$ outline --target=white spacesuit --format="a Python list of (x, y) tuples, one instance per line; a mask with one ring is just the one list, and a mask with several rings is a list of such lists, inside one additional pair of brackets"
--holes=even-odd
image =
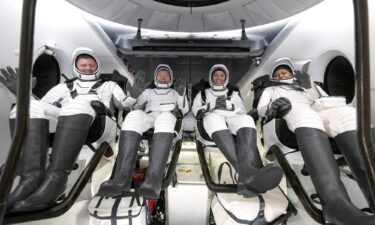
[(365, 164), (363, 159), (360, 153), (360, 149), (357, 138), (356, 125), (356, 113), (353, 107), (347, 106), (344, 98), (328, 96), (321, 88), (314, 83), (306, 73), (294, 70), (292, 62), (288, 59), (280, 59), (276, 61), (275, 66), (271, 74), (271, 79), (280, 85), (267, 87), (262, 94), (257, 107), (259, 115), (268, 119), (270, 119), (266, 117), (281, 118), (285, 119), (289, 129), (295, 133), (298, 145), (315, 187), (321, 199), (325, 220), (335, 224), (375, 224), (375, 217), (367, 215), (355, 207), (351, 202), (344, 186), (340, 179), (339, 170), (333, 156), (328, 137), (332, 137), (346, 158), (357, 180), (369, 202), (370, 207), (374, 210), (374, 203), (371, 199), (371, 194), (367, 182)]
[[(203, 117), (203, 124), (206, 131), (216, 144), (220, 150), (234, 167), (238, 173), (238, 193), (248, 197), (253, 196), (258, 193), (262, 193), (273, 188), (278, 185), (282, 176), (281, 169), (272, 164), (262, 167), (260, 156), (256, 146), (256, 131), (254, 121), (246, 112), (244, 104), (238, 92), (227, 88), (229, 80), (229, 72), (225, 65), (219, 64), (215, 64), (211, 69), (209, 73), (209, 81), (211, 88), (206, 89), (202, 92), (198, 93), (193, 102), (192, 111), (197, 118)], [(237, 146), (234, 141), (233, 134), (236, 135)], [(217, 77), (222, 80), (215, 81)]]
[[(131, 107), (137, 100), (126, 96), (121, 88), (114, 82), (100, 79), (100, 65), (98, 60), (91, 50), (86, 48), (79, 48), (74, 51), (72, 58), (73, 72), (77, 77), (55, 86), (40, 100), (32, 100), (30, 106), (30, 116), (29, 131), (21, 153), (19, 174), (21, 178), (19, 183), (8, 199), (8, 209), (15, 211), (27, 211), (45, 208), (53, 204), (64, 191), (68, 176), (85, 141), (92, 122), (97, 114), (91, 105), (97, 101), (102, 102), (111, 112), (111, 101), (119, 108)], [(49, 166), (46, 175), (44, 171), (48, 146), (48, 132), (56, 132), (53, 144)], [(116, 125), (114, 121), (114, 127), (100, 139), (114, 143), (116, 134)], [(16, 113), (16, 107), (10, 112), (11, 124), (13, 124)]]
[[(154, 134), (152, 140), (152, 147), (150, 153), (150, 163), (146, 173), (145, 180), (138, 189), (138, 193), (148, 199), (157, 199), (159, 196), (164, 175), (164, 170), (172, 143), (175, 124), (177, 119), (173, 112), (179, 109), (184, 114), (188, 112), (188, 104), (185, 93), (185, 85), (174, 84), (174, 89), (171, 87), (173, 83), (173, 73), (170, 67), (165, 64), (161, 64), (155, 69), (154, 80), (155, 88), (149, 88), (143, 91), (137, 99), (136, 107), (144, 106), (145, 110), (135, 110), (129, 113), (124, 121), (120, 135), (119, 148), (119, 153), (115, 175), (112, 180), (108, 180), (101, 185), (98, 194), (100, 196), (111, 197), (120, 195), (125, 192), (129, 191), (131, 187), (131, 176), (134, 171), (136, 157), (142, 134), (151, 128), (154, 128)], [(160, 81), (161, 73), (167, 77), (164, 81)], [(134, 82), (137, 84), (142, 82)]]

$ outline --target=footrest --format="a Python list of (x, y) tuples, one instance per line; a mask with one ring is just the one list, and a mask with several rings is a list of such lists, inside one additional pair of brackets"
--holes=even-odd
[(267, 223), (271, 222), (287, 213), (289, 202), (282, 191), (278, 187), (256, 197), (250, 198), (244, 198), (243, 196), (231, 193), (216, 193), (212, 200), (211, 207), (216, 223), (217, 224), (245, 224), (253, 224), (256, 220), (262, 224), (266, 221)]
[(91, 217), (90, 219), (91, 223), (89, 224), (102, 224), (103, 220), (122, 220), (121, 224), (132, 224), (147, 225), (146, 219), (147, 211), (145, 201), (141, 196), (139, 196), (134, 192), (130, 192), (125, 195), (121, 197), (111, 198), (96, 196), (91, 200), (88, 206), (88, 210)]

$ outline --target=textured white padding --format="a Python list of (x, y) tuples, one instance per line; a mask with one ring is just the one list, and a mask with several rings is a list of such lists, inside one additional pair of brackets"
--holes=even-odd
[[(147, 210), (145, 205), (141, 205), (144, 203), (142, 197), (139, 197), (140, 204), (138, 205), (136, 200), (132, 200), (132, 197), (122, 197), (117, 210), (116, 215), (114, 215), (113, 208), (114, 207), (116, 198), (104, 198), (97, 196), (90, 201), (88, 206), (88, 210), (91, 216), (90, 219), (90, 225), (112, 225), (111, 216), (117, 217), (116, 221), (118, 225), (126, 225), (130, 224), (134, 225), (147, 225), (146, 218)], [(128, 217), (131, 210), (132, 219), (130, 223)], [(132, 205), (130, 204), (134, 201)]]
[[(237, 219), (251, 221), (255, 220), (258, 215), (259, 211), (259, 201), (258, 197), (250, 198), (244, 198), (240, 195), (229, 193), (217, 193), (212, 200), (211, 206), (214, 217), (217, 224), (224, 225), (235, 225), (239, 224), (228, 215), (227, 211), (231, 212)], [(265, 207), (264, 212), (265, 218), (267, 222), (271, 222), (280, 216), (286, 214), (288, 205), (288, 200), (281, 191), (278, 187), (274, 189), (269, 191), (262, 195), (265, 201)], [(223, 205), (225, 208), (224, 210)]]

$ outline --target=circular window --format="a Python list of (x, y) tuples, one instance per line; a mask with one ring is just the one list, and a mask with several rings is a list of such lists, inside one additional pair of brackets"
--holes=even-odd
[(338, 56), (331, 60), (327, 66), (324, 77), (324, 82), (327, 88), (328, 94), (334, 96), (343, 96), (346, 98), (346, 102), (349, 103), (353, 100), (355, 93), (355, 77), (354, 70), (351, 64), (346, 58), (342, 56)]
[(41, 54), (34, 63), (32, 75), (36, 78), (36, 83), (32, 91), (34, 95), (35, 95), (39, 98), (42, 98), (49, 90), (60, 82), (60, 71), (58, 63), (54, 57), (46, 54)]

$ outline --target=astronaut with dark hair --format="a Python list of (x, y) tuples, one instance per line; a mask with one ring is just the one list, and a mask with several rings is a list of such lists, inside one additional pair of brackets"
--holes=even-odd
[(357, 138), (355, 108), (346, 105), (345, 97), (330, 97), (317, 85), (312, 81), (308, 74), (300, 71), (295, 71), (293, 64), (288, 58), (277, 60), (271, 74), (271, 80), (279, 84), (266, 88), (261, 95), (257, 109), (260, 116), (267, 119), (274, 118), (281, 118), (285, 119), (289, 129), (296, 134), (297, 143), (310, 175), (322, 203), (325, 222), (339, 225), (344, 224), (348, 225), (355, 224), (375, 224), (375, 217), (366, 214), (354, 206), (350, 200), (347, 192), (340, 178), (339, 169), (333, 155), (328, 137), (332, 137), (345, 157), (369, 203), (370, 207), (374, 210), (374, 203), (371, 199), (371, 193), (366, 178), (366, 169)]
[[(85, 48), (78, 48), (73, 52), (72, 59), (73, 74), (77, 77), (54, 86), (41, 100), (31, 100), (30, 107), (30, 117), (28, 134), (22, 147), (18, 172), (20, 179), (19, 184), (9, 196), (7, 206), (8, 210), (17, 211), (32, 211), (49, 207), (56, 201), (65, 190), (68, 177), (86, 139), (93, 120), (97, 114), (92, 105), (99, 102), (105, 105), (107, 111), (111, 112), (111, 102), (117, 108), (124, 108), (131, 107), (137, 100), (126, 96), (123, 90), (114, 82), (100, 79), (100, 63), (91, 49)], [(3, 76), (0, 80), (16, 95), (16, 89), (15, 83), (18, 74), (8, 66), (7, 70), (1, 69)], [(55, 132), (51, 155), (46, 173), (45, 170), (48, 151), (48, 138), (50, 132)], [(100, 139), (115, 143), (116, 127), (115, 121), (111, 129)], [(10, 112), (10, 125), (12, 134), (15, 124), (16, 106)]]
[[(260, 155), (256, 146), (256, 130), (254, 121), (251, 116), (247, 115), (245, 107), (238, 91), (229, 90), (227, 87), (229, 80), (229, 72), (226, 66), (221, 64), (216, 64), (209, 71), (209, 80), (210, 88), (204, 90), (205, 98), (202, 95), (202, 93), (198, 93), (193, 102), (192, 110), (194, 114), (198, 119), (203, 118), (203, 125), (206, 131), (221, 151), (238, 173), (238, 188), (237, 193), (246, 197), (251, 197), (259, 193), (263, 193), (276, 187), (279, 183), (282, 177), (282, 173), (281, 169), (273, 164), (269, 164), (263, 167), (261, 160)], [(233, 137), (236, 134), (236, 144)]]
[(126, 117), (121, 129), (119, 144), (119, 153), (113, 178), (102, 183), (97, 195), (107, 197), (114, 197), (130, 191), (132, 182), (132, 175), (134, 172), (137, 154), (141, 140), (142, 134), (151, 128), (154, 128), (149, 165), (146, 171), (145, 180), (137, 190), (138, 194), (148, 199), (158, 199), (160, 194), (165, 168), (173, 141), (174, 130), (177, 119), (175, 114), (176, 110), (181, 110), (181, 114), (187, 114), (189, 105), (186, 96), (186, 86), (184, 81), (180, 79), (174, 82), (172, 69), (167, 64), (159, 64), (155, 70), (154, 75), (154, 87), (145, 89), (144, 81), (142, 77), (138, 77), (132, 86), (127, 87), (132, 97), (137, 99), (136, 108), (144, 105), (144, 110), (139, 109), (131, 111)]

